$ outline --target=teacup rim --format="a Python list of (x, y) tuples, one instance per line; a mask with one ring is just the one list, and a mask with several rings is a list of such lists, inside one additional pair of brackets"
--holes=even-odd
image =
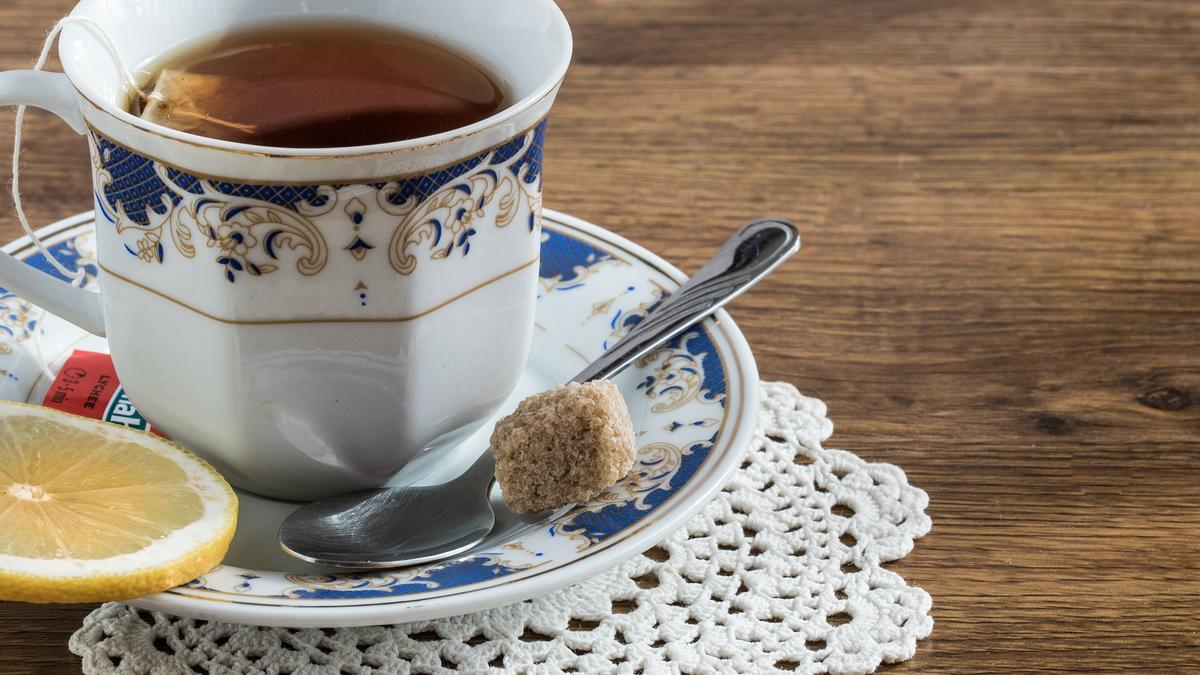
[[(95, 108), (121, 123), (138, 129), (143, 132), (185, 144), (208, 149), (269, 158), (292, 159), (329, 159), (397, 154), (425, 150), (480, 134), (514, 120), (527, 112), (556, 91), (564, 80), (572, 58), (574, 45), (569, 22), (554, 0), (542, 0), (553, 13), (555, 22), (561, 27), (564, 40), (562, 56), (541, 84), (530, 93), (496, 113), (475, 123), (436, 134), (378, 144), (321, 148), (299, 148), (267, 146), (216, 139), (177, 130), (148, 122), (107, 101), (96, 99), (88, 94), (72, 74), (71, 60), (66, 58), (64, 42), (60, 41), (59, 54), (67, 80), (80, 97)], [(84, 4), (80, 3), (72, 11), (71, 15), (75, 15)]]

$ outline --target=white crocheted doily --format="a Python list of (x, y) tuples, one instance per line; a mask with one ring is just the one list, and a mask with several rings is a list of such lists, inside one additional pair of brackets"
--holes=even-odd
[(908, 484), (904, 472), (892, 465), (867, 463), (848, 452), (821, 447), (833, 430), (824, 404), (783, 383), (765, 383), (758, 433), (743, 465), (717, 499), (658, 546), (593, 580), (529, 601), (464, 616), (390, 627), (290, 630), (216, 623), (169, 616), (109, 603), (92, 612), (69, 642), (87, 673), (290, 673), (301, 674), (441, 672), (751, 672), (871, 672), (882, 663), (907, 660), (932, 629), (931, 597), (882, 565), (906, 555), (931, 526), (925, 492)]

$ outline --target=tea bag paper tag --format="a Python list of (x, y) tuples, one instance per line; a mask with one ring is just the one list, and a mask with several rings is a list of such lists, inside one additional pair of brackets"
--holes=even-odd
[(42, 402), (45, 406), (70, 413), (119, 425), (163, 435), (144, 418), (128, 397), (118, 379), (110, 356), (106, 353), (77, 350), (68, 358), (52, 381)]
[(141, 118), (153, 123), (188, 132), (197, 132), (208, 125), (215, 125), (251, 134), (255, 131), (254, 125), (238, 123), (216, 117), (205, 112), (203, 102), (216, 94), (223, 85), (221, 76), (188, 72), (176, 69), (164, 69), (160, 74), (151, 93), (142, 100)]

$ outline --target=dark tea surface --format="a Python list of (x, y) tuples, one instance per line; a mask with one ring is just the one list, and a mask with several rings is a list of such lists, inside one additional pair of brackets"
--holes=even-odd
[(251, 29), (182, 47), (143, 68), (151, 74), (144, 89), (151, 95), (132, 104), (132, 112), (158, 124), (216, 139), (269, 146), (312, 148), (352, 146), (391, 142), (435, 134), (472, 124), (501, 110), (507, 103), (504, 90), (484, 69), (465, 56), (408, 33), (364, 24), (333, 24), (313, 22)]

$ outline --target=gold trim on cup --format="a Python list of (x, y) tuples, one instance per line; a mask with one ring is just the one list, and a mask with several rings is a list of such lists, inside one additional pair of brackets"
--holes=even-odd
[(460, 293), (430, 308), (418, 313), (396, 317), (383, 317), (379, 318), (361, 317), (278, 319), (229, 319), (217, 316), (116, 272), (107, 267), (102, 263), (98, 263), (100, 269), (109, 275), (213, 321), (233, 325), (283, 325), (306, 324), (367, 323), (402, 323), (419, 319), (477, 291), (538, 263), (540, 254), (532, 259)]

